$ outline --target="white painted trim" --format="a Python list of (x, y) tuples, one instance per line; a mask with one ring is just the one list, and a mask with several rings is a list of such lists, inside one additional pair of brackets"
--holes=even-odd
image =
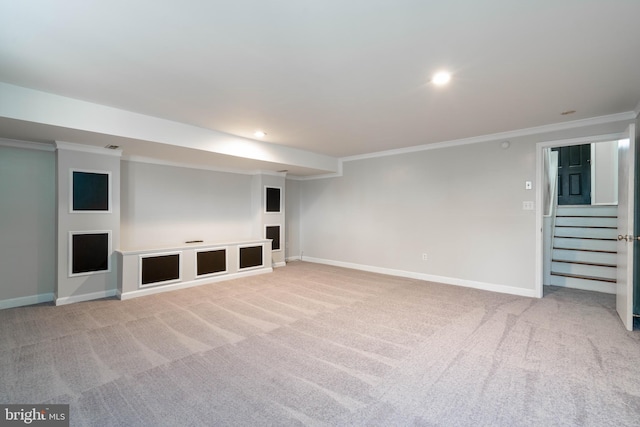
[(4, 146), (16, 148), (29, 149), (51, 152), (55, 152), (55, 148), (52, 144), (43, 143), (28, 141), (14, 140), (12, 139), (0, 138), (0, 146)]
[(272, 265), (276, 268), (286, 267), (286, 262), (277, 262)]
[(113, 290), (108, 290), (91, 293), (58, 298), (54, 301), (56, 306), (65, 305), (73, 303), (81, 302), (99, 299), (112, 297), (116, 296), (117, 292), (114, 288)]
[(287, 257), (285, 260), (285, 262), (298, 261), (302, 260), (301, 259), (301, 256), (298, 255), (296, 256)]
[[(518, 130), (447, 141), (437, 142), (402, 148), (339, 158), (339, 172), (307, 176), (288, 176), (287, 179), (300, 181), (343, 177), (343, 163), (353, 161), (406, 154), (437, 149), (447, 148), (472, 144), (496, 141), (541, 134), (600, 124), (612, 123), (635, 119), (640, 113), (640, 102), (634, 111), (626, 112), (586, 119), (528, 128)], [(571, 139), (566, 140), (565, 145), (581, 144), (593, 142), (603, 142), (612, 137), (616, 140), (620, 133), (602, 135), (595, 137), (586, 137), (574, 138), (577, 142), (571, 143)]]
[[(265, 185), (263, 193), (264, 196), (263, 201), (263, 213), (266, 215), (274, 215), (283, 213), (283, 209), (284, 195), (283, 188), (279, 186), (275, 186)], [(267, 211), (267, 189), (279, 189), (279, 211)]]
[[(112, 187), (112, 172), (103, 170), (94, 170), (74, 168), (69, 168), (69, 214), (109, 214), (113, 213), (112, 206), (113, 206)], [(107, 175), (108, 183), (108, 210), (102, 210), (92, 211), (86, 210), (73, 210), (74, 184), (73, 176), (75, 172)]]
[[(170, 251), (166, 252), (159, 252), (146, 254), (142, 254), (138, 256), (138, 287), (143, 288), (154, 287), (179, 282), (182, 280), (183, 266), (183, 251)], [(179, 269), (178, 274), (178, 278), (159, 282), (154, 282), (146, 284), (142, 284), (142, 267), (143, 259), (148, 258), (152, 258), (156, 257), (167, 256), (168, 255), (178, 255), (178, 265)]]
[(61, 141), (55, 141), (56, 148), (59, 150), (64, 149), (64, 150), (77, 151), (89, 153), (94, 154), (107, 155), (117, 157), (122, 157), (122, 149), (111, 149), (90, 145), (72, 143)]
[(533, 289), (528, 289), (496, 284), (468, 280), (427, 274), (386, 268), (345, 262), (317, 258), (305, 256), (304, 261), (354, 269), (395, 276), (459, 286), (488, 291), (522, 296), (527, 297), (535, 297), (535, 293)]
[(43, 293), (45, 294), (40, 294), (22, 297), (0, 300), (0, 310), (37, 304), (54, 301), (54, 293)]
[(632, 120), (636, 117), (636, 113), (629, 111), (610, 115), (572, 121), (522, 129), (454, 140), (426, 144), (359, 155), (344, 157), (340, 159), (344, 162), (397, 155), (442, 148), (446, 148), (464, 145), (494, 141), (498, 140), (515, 138), (559, 131), (588, 126)]
[[(242, 272), (252, 270), (265, 268), (265, 254), (267, 249), (266, 244), (271, 242), (270, 240), (266, 240), (265, 243), (257, 243), (237, 245), (237, 271)], [(240, 266), (241, 262), (241, 249), (249, 247), (255, 247), (258, 246), (262, 246), (262, 264), (260, 265), (253, 266), (241, 268)]]
[(155, 294), (170, 291), (208, 284), (244, 277), (268, 273), (274, 270), (270, 267), (267, 268), (257, 269), (213, 277), (200, 279), (163, 286), (157, 286), (124, 293), (117, 291), (116, 296), (121, 300), (125, 300), (133, 298)]
[[(535, 224), (535, 263), (534, 288), (534, 297), (539, 298), (543, 298), (544, 262), (544, 229), (544, 197), (543, 193), (544, 183), (544, 160), (543, 162), (544, 149), (540, 142), (536, 146), (536, 150), (535, 154), (536, 158), (535, 180), (535, 215), (536, 213)], [(551, 200), (552, 205), (555, 202)]]
[[(194, 250), (194, 267), (195, 277), (198, 279), (207, 277), (211, 277), (228, 273), (229, 269), (229, 255), (228, 257), (229, 249), (227, 246), (213, 246), (215, 247), (199, 248)], [(218, 251), (222, 249), (225, 253), (225, 270), (217, 272), (198, 275), (198, 253), (203, 252)]]
[[(75, 277), (109, 273), (112, 269), (112, 256), (113, 252), (112, 245), (112, 230), (84, 230), (80, 231), (68, 231), (68, 277)], [(73, 237), (77, 235), (83, 235), (86, 234), (108, 234), (107, 265), (107, 269), (95, 271), (79, 273), (73, 273)]]
[(264, 227), (264, 238), (267, 240), (271, 241), (271, 239), (268, 239), (267, 234), (267, 227), (279, 227), (279, 235), (280, 247), (279, 249), (275, 249), (271, 248), (272, 253), (275, 252), (279, 252), (283, 251), (283, 232), (284, 232), (282, 224), (278, 223), (274, 224), (265, 224)]
[(123, 249), (119, 249), (116, 251), (120, 253), (124, 256), (147, 254), (154, 254), (162, 252), (171, 252), (212, 247), (234, 246), (238, 245), (251, 246), (261, 244), (265, 244), (269, 241), (265, 239), (252, 239), (248, 240), (225, 242), (206, 242), (194, 244), (185, 244), (177, 246), (171, 246), (148, 249), (137, 249), (131, 250)]
[(590, 146), (590, 194), (591, 205), (595, 205), (594, 200), (598, 199), (597, 198), (596, 189), (596, 163), (597, 161), (596, 156), (596, 152), (595, 143), (591, 143)]

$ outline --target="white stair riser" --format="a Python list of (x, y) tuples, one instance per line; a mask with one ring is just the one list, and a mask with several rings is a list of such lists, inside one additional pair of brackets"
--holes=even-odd
[(551, 276), (551, 281), (550, 285), (579, 289), (614, 294), (616, 293), (616, 284), (614, 283), (603, 282), (592, 280), (581, 279), (561, 276)]
[(579, 226), (583, 226), (612, 227), (617, 228), (617, 218), (595, 217), (557, 217), (555, 222), (556, 226), (570, 225)]
[(553, 242), (554, 247), (563, 248), (577, 249), (598, 250), (610, 251), (614, 252), (617, 250), (618, 242), (617, 241), (601, 240), (579, 239), (564, 238), (556, 237)]
[(570, 274), (575, 275), (595, 277), (606, 279), (615, 279), (617, 276), (616, 268), (577, 264), (573, 264), (560, 262), (552, 262), (551, 271), (554, 272)]
[(600, 264), (616, 265), (617, 261), (617, 255), (614, 253), (607, 253), (569, 250), (554, 249), (552, 259), (554, 260), (573, 261)]
[(560, 227), (555, 227), (555, 237), (575, 237), (594, 238), (613, 239), (617, 239), (617, 229), (588, 228)]
[(575, 215), (584, 216), (617, 216), (617, 206), (558, 206), (556, 212), (557, 216)]

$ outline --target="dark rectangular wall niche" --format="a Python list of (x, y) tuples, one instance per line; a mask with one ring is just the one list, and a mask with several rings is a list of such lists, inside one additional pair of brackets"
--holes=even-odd
[(219, 249), (221, 250), (202, 251), (197, 253), (197, 276), (222, 272), (226, 271), (226, 249)]
[(263, 265), (263, 255), (262, 246), (254, 246), (250, 247), (244, 247), (240, 248), (240, 259), (239, 261), (240, 269), (254, 267)]
[(109, 174), (105, 173), (98, 173), (77, 171), (73, 171), (72, 175), (72, 211), (109, 211)]
[(76, 234), (72, 235), (72, 246), (71, 250), (72, 254), (71, 274), (77, 274), (105, 271), (108, 271), (109, 267), (108, 258), (109, 260), (109, 233), (96, 233), (86, 234)]
[(279, 225), (277, 226), (266, 226), (266, 238), (272, 240), (272, 250), (280, 250), (280, 227)]
[(168, 255), (145, 257), (141, 259), (142, 267), (141, 265), (142, 273), (141, 284), (143, 285), (181, 279), (180, 278), (180, 254), (172, 254)]
[(281, 194), (280, 188), (270, 187), (266, 187), (266, 212), (281, 212)]

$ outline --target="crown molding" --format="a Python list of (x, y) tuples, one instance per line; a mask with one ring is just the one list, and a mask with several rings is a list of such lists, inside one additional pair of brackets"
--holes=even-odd
[(17, 140), (2, 138), (0, 138), (0, 146), (28, 149), (44, 151), (50, 152), (54, 152), (55, 148), (52, 144), (35, 142), (29, 141)]
[[(345, 162), (404, 154), (437, 149), (494, 141), (504, 139), (508, 139), (529, 136), (573, 129), (583, 127), (631, 120), (635, 120), (638, 114), (633, 111), (626, 112), (560, 123), (527, 128), (522, 129), (453, 140), (420, 145), (365, 154), (345, 157), (339, 159)], [(639, 104), (636, 108), (640, 108)]]

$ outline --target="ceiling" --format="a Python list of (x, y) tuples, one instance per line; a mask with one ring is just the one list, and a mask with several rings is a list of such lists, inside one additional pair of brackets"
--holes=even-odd
[[(169, 0), (103, 1), (69, 0), (14, 1), (0, 0), (0, 82), (204, 129), (250, 140), (257, 128), (267, 132), (264, 142), (338, 158), (521, 129), (632, 111), (640, 102), (640, 1), (634, 0), (481, 0), (456, 1), (392, 0), (275, 0)], [(38, 141), (63, 140), (98, 145), (120, 141), (125, 154), (146, 157), (166, 157), (215, 165), (288, 170), (305, 175), (319, 172), (312, 166), (248, 159), (201, 149), (194, 143), (186, 147), (151, 139), (72, 128), (55, 123), (34, 124), (25, 117), (0, 117), (0, 137)], [(454, 76), (447, 87), (436, 87), (429, 83), (431, 74), (445, 68)]]

